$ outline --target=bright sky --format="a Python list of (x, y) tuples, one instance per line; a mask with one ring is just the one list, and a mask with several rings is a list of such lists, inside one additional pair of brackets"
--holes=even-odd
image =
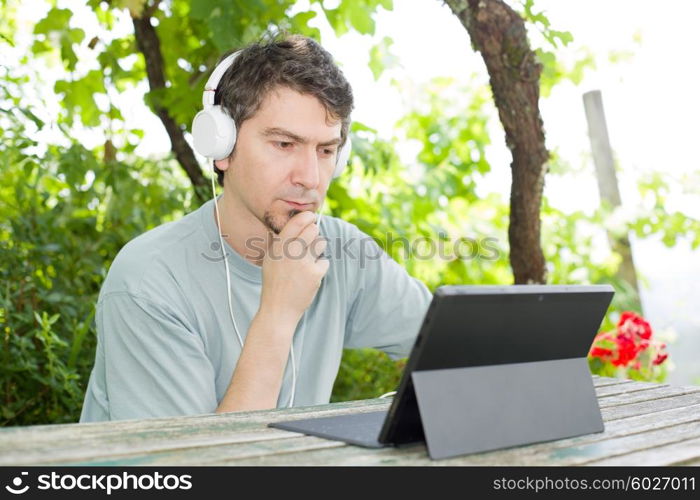
[[(619, 180), (626, 211), (633, 212), (642, 208), (635, 186), (642, 173), (661, 170), (675, 186), (668, 205), (700, 219), (700, 161), (695, 146), (698, 140), (700, 108), (700, 81), (695, 35), (700, 14), (700, 1), (676, 0), (661, 3), (649, 0), (594, 0), (576, 1), (536, 0), (536, 7), (545, 11), (554, 29), (573, 32), (574, 42), (561, 56), (568, 61), (583, 47), (590, 48), (599, 64), (578, 87), (566, 82), (555, 89), (550, 97), (542, 100), (541, 107), (549, 149), (556, 149), (573, 166), (584, 167), (580, 173), (565, 179), (547, 178), (545, 192), (555, 206), (566, 211), (592, 210), (599, 204), (581, 94), (592, 89), (602, 90), (611, 142), (620, 165)], [(375, 128), (385, 137), (393, 135), (393, 123), (407, 111), (411, 97), (399, 95), (388, 83), (392, 76), (406, 83), (420, 84), (436, 76), (453, 76), (464, 83), (475, 73), (479, 82), (487, 83), (487, 74), (480, 56), (472, 51), (466, 31), (440, 0), (394, 0), (394, 11), (378, 13), (375, 37), (350, 34), (337, 39), (324, 21), (317, 25), (322, 29), (322, 42), (341, 64), (354, 89), (357, 104), (353, 117)], [(687, 332), (677, 344), (698, 359), (699, 339), (688, 350), (687, 337), (700, 338), (700, 322), (693, 317), (700, 303), (693, 285), (700, 276), (700, 258), (683, 243), (670, 251), (654, 241), (633, 242), (638, 267), (652, 286), (643, 292), (645, 311), (658, 327), (670, 325)], [(144, 129), (147, 137), (137, 153), (160, 156), (169, 150), (169, 140), (159, 120), (142, 103), (143, 88), (118, 100), (129, 125)], [(480, 186), (481, 192), (498, 191), (507, 199), (510, 186), (510, 153), (505, 147), (502, 130), (495, 115), (490, 126), (492, 144), (487, 153), (493, 170)], [(387, 35), (395, 41), (391, 49), (403, 66), (386, 74), (376, 83), (367, 65), (370, 47)], [(62, 0), (58, 5), (70, 7), (90, 38), (92, 18), (76, 0)], [(689, 357), (679, 380), (687, 383), (691, 376), (700, 377), (700, 365)], [(26, 2), (21, 13), (28, 24), (40, 19), (44, 12)], [(633, 53), (628, 61), (610, 65), (606, 58), (612, 51)], [(127, 17), (113, 33), (104, 36), (111, 39), (133, 29)], [(105, 140), (97, 134), (85, 134), (83, 142), (95, 146)], [(403, 144), (399, 151), (409, 162), (414, 149)], [(683, 175), (695, 172), (694, 181), (679, 182)], [(94, 64), (90, 54), (85, 53), (80, 64)], [(299, 3), (300, 11), (308, 5), (305, 0)], [(339, 0), (326, 1), (328, 7)]]

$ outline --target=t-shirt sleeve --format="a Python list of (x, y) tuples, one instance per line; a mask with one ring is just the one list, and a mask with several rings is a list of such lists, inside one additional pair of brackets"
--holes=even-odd
[(361, 243), (356, 254), (351, 256), (353, 264), (350, 268), (357, 276), (353, 299), (349, 309), (345, 335), (345, 347), (350, 348), (371, 347), (385, 351), (393, 360), (408, 356), (412, 347), (432, 298), (432, 294), (423, 282), (409, 275), (407, 271), (380, 248), (372, 238), (357, 230), (361, 236)]
[(187, 323), (167, 305), (127, 292), (115, 292), (104, 297), (98, 304), (96, 314), (98, 344), (96, 360), (90, 380), (80, 421), (114, 420), (200, 414), (214, 412), (217, 406), (214, 369), (207, 356), (200, 336), (187, 327)]

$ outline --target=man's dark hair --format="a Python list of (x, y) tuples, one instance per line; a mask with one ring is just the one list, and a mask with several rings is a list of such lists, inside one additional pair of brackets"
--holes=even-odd
[[(346, 142), (350, 120), (350, 115), (353, 108), (353, 97), (350, 85), (339, 68), (335, 64), (331, 55), (314, 40), (300, 35), (279, 34), (268, 41), (262, 41), (246, 46), (223, 75), (216, 92), (215, 103), (220, 105), (233, 119), (239, 131), (243, 122), (251, 117), (257, 112), (268, 92), (279, 86), (285, 86), (300, 93), (314, 96), (323, 104), (330, 120), (341, 120), (341, 146)], [(220, 187), (224, 182), (224, 172), (214, 166)], [(232, 51), (223, 56), (221, 60), (233, 52)]]

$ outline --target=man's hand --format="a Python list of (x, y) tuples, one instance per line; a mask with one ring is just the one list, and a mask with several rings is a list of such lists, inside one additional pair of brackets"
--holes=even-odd
[(216, 411), (220, 412), (274, 408), (278, 397), (294, 331), (303, 313), (312, 301), (329, 266), (329, 261), (320, 257), (328, 242), (318, 237), (319, 232), (314, 213), (306, 211), (292, 217), (277, 237), (268, 236), (268, 248), (262, 264), (263, 284), (259, 310), (251, 322), (240, 357), (228, 388)]
[(329, 267), (329, 261), (322, 256), (327, 244), (326, 240), (319, 237), (319, 226), (315, 223), (316, 214), (310, 211), (304, 211), (293, 216), (278, 235), (268, 233), (267, 251), (262, 264), (262, 272), (263, 280), (260, 306), (260, 310), (273, 309), (279, 314), (288, 315), (296, 323), (312, 302)]

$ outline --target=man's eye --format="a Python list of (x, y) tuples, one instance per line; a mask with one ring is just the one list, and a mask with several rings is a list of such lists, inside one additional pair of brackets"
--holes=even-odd
[(332, 156), (335, 152), (335, 149), (330, 148), (325, 148), (321, 150), (324, 155)]
[(279, 141), (277, 144), (280, 148), (285, 149), (290, 149), (293, 144), (292, 142)]

